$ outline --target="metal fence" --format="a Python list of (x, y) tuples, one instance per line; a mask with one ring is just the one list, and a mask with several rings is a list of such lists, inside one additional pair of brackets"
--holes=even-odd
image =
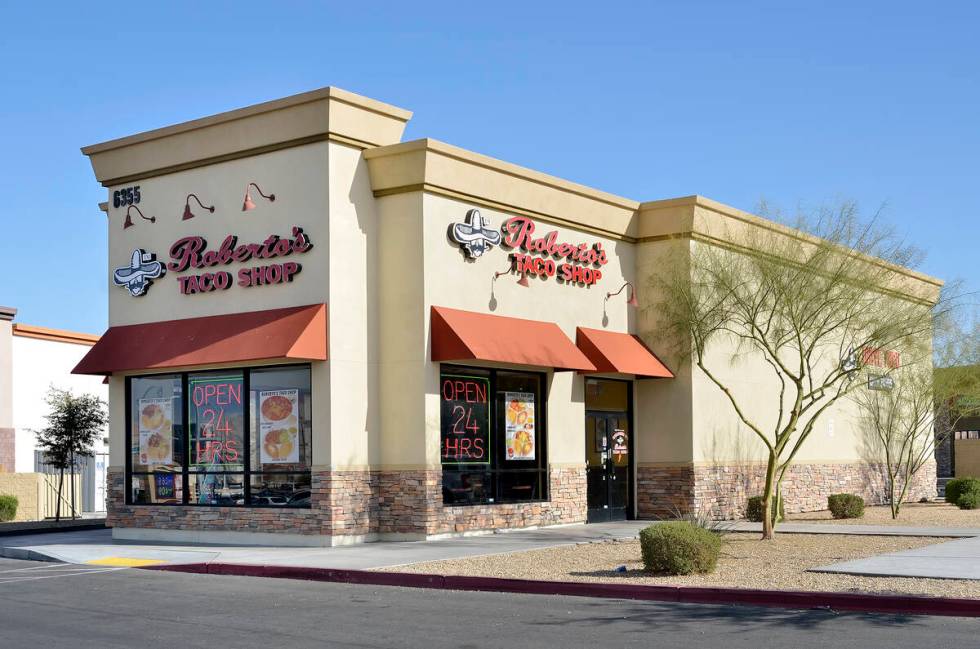
[[(106, 468), (108, 461), (108, 453), (98, 453), (92, 456), (83, 456), (76, 458), (76, 472), (80, 478), (80, 493), (76, 493), (76, 505), (79, 513), (96, 513), (105, 511), (106, 493)], [(57, 487), (59, 470), (46, 462), (43, 451), (35, 450), (35, 472), (51, 476), (47, 480), (49, 487), (44, 498), (52, 501), (51, 511), (53, 511), (53, 503), (58, 497)], [(70, 515), (71, 503), (70, 482), (66, 470), (65, 491), (62, 495), (62, 516)]]

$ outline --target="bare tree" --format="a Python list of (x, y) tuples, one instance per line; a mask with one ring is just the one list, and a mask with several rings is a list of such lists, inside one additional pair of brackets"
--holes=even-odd
[[(40, 431), (36, 431), (38, 445), (44, 453), (47, 462), (59, 470), (58, 496), (56, 500), (56, 520), (60, 521), (62, 495), (65, 470), (70, 469), (74, 472), (76, 461), (79, 456), (92, 456), (91, 446), (104, 429), (108, 421), (105, 402), (99, 398), (91, 395), (74, 396), (70, 391), (50, 387), (46, 401), (50, 409), (46, 417), (48, 425)], [(74, 478), (72, 474), (72, 516), (75, 517)]]
[[(764, 507), (770, 513), (779, 502), (781, 482), (821, 416), (837, 402), (859, 386), (863, 367), (893, 350), (910, 351), (928, 346), (939, 289), (910, 276), (907, 270), (921, 256), (873, 219), (862, 222), (854, 205), (849, 203), (797, 222), (797, 230), (759, 219), (739, 222), (735, 229), (709, 240), (692, 240), (684, 249), (685, 258), (670, 266), (676, 269), (655, 279), (661, 300), (657, 307), (661, 327), (690, 361), (723, 393), (739, 421), (764, 445), (766, 456)], [(724, 377), (723, 366), (743, 355), (763, 361), (771, 376), (770, 388), (758, 385), (748, 393)], [(763, 539), (773, 539), (776, 520), (766, 515), (763, 524)], [(884, 362), (880, 372), (883, 378), (892, 372), (894, 363)]]

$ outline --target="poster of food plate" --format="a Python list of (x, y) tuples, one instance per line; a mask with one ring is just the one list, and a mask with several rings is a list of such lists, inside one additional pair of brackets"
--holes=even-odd
[(173, 465), (173, 398), (145, 398), (138, 401), (139, 413), (139, 449), (140, 465)]
[(534, 394), (522, 392), (505, 392), (506, 415), (505, 432), (507, 460), (534, 460), (536, 456), (535, 413)]
[(282, 464), (299, 462), (299, 390), (259, 391), (260, 434), (261, 438), (261, 464)]

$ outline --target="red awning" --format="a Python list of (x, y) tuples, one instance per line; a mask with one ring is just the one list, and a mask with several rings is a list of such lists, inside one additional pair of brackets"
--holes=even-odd
[(432, 330), (432, 361), (452, 361), (479, 360), (551, 368), (560, 371), (595, 371), (595, 367), (555, 323), (499, 316), (433, 306), (431, 310)]
[(109, 374), (120, 371), (168, 368), (223, 363), (282, 359), (327, 360), (327, 320), (325, 303), (305, 306), (111, 327), (74, 368), (74, 374)]
[(578, 327), (576, 333), (576, 344), (596, 367), (598, 372), (630, 374), (646, 378), (674, 378), (673, 374), (636, 335)]

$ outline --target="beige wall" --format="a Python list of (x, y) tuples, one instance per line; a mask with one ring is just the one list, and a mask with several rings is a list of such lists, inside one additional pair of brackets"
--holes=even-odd
[(690, 241), (685, 239), (667, 239), (637, 243), (637, 290), (640, 303), (634, 333), (638, 334), (676, 376), (672, 379), (641, 380), (636, 383), (635, 413), (637, 433), (636, 464), (683, 464), (693, 461), (692, 433), (694, 410), (691, 365), (677, 352), (681, 345), (669, 336), (662, 325), (656, 304), (660, 298), (657, 283), (659, 276), (665, 272), (687, 273)]
[[(692, 426), (693, 458), (694, 462), (733, 464), (761, 462), (767, 458), (766, 447), (756, 434), (738, 418), (730, 401), (703, 371), (694, 369), (691, 380), (693, 411)], [(772, 442), (779, 411), (779, 396), (780, 385), (775, 373), (761, 355), (739, 345), (733, 337), (718, 336), (708, 348), (705, 363), (714, 375), (729, 389), (747, 418), (763, 431)], [(867, 438), (861, 425), (859, 408), (854, 399), (845, 396), (834, 403), (818, 418), (814, 428), (794, 459), (795, 463), (823, 463), (858, 462), (870, 459)], [(836, 355), (839, 342), (827, 341), (833, 343), (817, 355), (822, 359), (812, 369), (814, 378), (827, 376), (839, 366), (840, 360)], [(923, 363), (932, 368), (928, 355), (918, 356), (908, 348), (902, 348), (902, 364)], [(863, 371), (856, 379), (856, 390), (866, 390), (868, 371)], [(690, 245), (694, 254), (711, 243), (693, 241)], [(790, 386), (785, 397), (785, 407), (789, 408), (795, 393)]]
[(954, 439), (954, 455), (955, 459), (954, 474), (957, 478), (968, 477), (980, 477), (980, 440), (970, 439)]
[(379, 317), (378, 213), (371, 190), (366, 166), (359, 149), (334, 143), (329, 143), (329, 296), (331, 304), (329, 311), (329, 393), (321, 393), (318, 409), (329, 412), (330, 450), (329, 462), (334, 469), (364, 468), (380, 461), (379, 438), (379, 413), (382, 401), (378, 398), (378, 331)]
[(432, 455), (438, 458), (438, 439), (429, 450), (426, 431), (438, 426), (438, 420), (430, 421), (426, 418), (425, 386), (427, 381), (427, 336), (423, 268), (426, 250), (423, 245), (422, 210), (423, 198), (419, 192), (388, 196), (377, 199), (379, 219), (378, 238), (378, 316), (380, 375), (380, 435), (379, 462), (381, 467), (393, 469), (427, 466)]
[[(138, 181), (143, 198), (138, 206), (146, 216), (156, 216), (155, 224), (142, 220), (133, 212), (134, 227), (123, 228), (126, 209), (109, 207), (109, 258), (106, 273), (109, 295), (109, 326), (266, 309), (327, 302), (329, 269), (328, 191), (327, 182), (329, 144), (323, 142)], [(155, 253), (159, 261), (168, 262), (170, 246), (184, 236), (203, 236), (211, 249), (217, 248), (228, 234), (237, 235), (239, 243), (263, 242), (271, 233), (290, 238), (293, 224), (302, 227), (314, 245), (311, 250), (291, 259), (302, 263), (302, 270), (291, 283), (244, 288), (234, 285), (227, 290), (186, 296), (178, 293), (177, 273), (171, 271), (153, 283), (146, 295), (133, 298), (127, 290), (112, 283), (113, 270), (128, 263), (135, 247)], [(257, 208), (247, 212), (241, 211), (246, 183), (255, 181), (266, 194), (275, 193), (276, 201), (269, 202), (252, 192)], [(213, 215), (190, 201), (195, 218), (182, 221), (186, 194), (195, 193), (206, 204), (216, 207)], [(240, 268), (270, 263), (261, 259), (218, 267), (182, 272), (180, 276), (227, 269), (234, 276)], [(109, 201), (113, 191), (122, 187), (108, 187)]]

